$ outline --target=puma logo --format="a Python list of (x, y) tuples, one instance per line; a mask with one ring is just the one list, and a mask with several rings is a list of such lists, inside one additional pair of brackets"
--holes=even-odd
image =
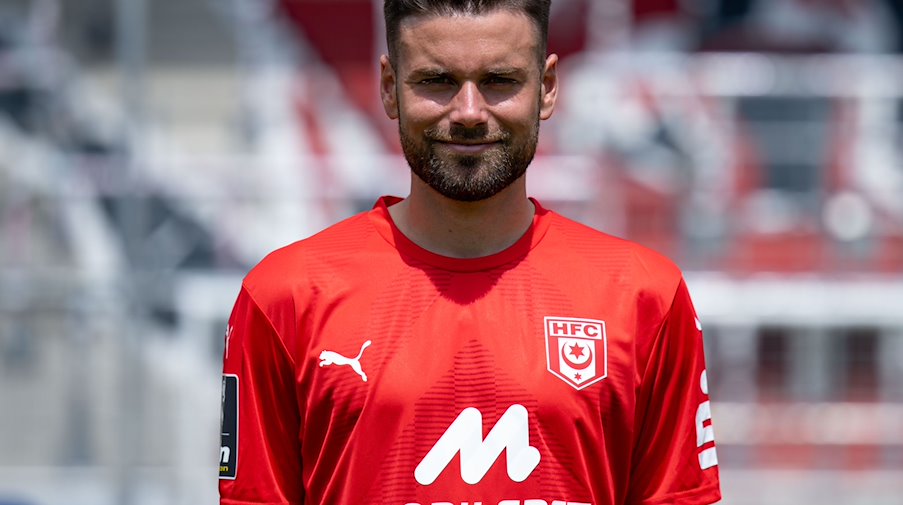
[(371, 341), (367, 340), (362, 345), (360, 351), (357, 356), (353, 358), (349, 358), (335, 352), (327, 350), (323, 350), (319, 356), (320, 361), (318, 366), (322, 367), (332, 365), (348, 365), (360, 376), (364, 382), (367, 382), (367, 376), (364, 372), (359, 361), (365, 349), (371, 345)]

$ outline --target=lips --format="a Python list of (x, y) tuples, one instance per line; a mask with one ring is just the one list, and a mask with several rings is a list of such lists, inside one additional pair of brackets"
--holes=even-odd
[(498, 144), (498, 141), (490, 142), (480, 142), (476, 143), (471, 141), (467, 142), (443, 141), (437, 141), (437, 143), (441, 144), (454, 151), (466, 153), (477, 153), (485, 151)]
[(504, 139), (498, 138), (481, 138), (477, 139), (471, 138), (457, 138), (435, 137), (428, 137), (427, 138), (435, 142), (459, 145), (479, 145), (499, 143)]

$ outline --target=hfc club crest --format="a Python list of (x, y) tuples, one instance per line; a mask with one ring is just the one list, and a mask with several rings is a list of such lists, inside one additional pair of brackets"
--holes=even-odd
[(545, 317), (545, 332), (548, 370), (555, 375), (579, 391), (607, 377), (607, 340), (604, 321), (598, 320), (555, 317)]

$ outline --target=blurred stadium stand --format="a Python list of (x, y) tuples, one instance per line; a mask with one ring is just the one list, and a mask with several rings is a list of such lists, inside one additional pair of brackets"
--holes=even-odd
[[(69, 505), (216, 503), (215, 463), (222, 331), (243, 274), (266, 253), (370, 206), (381, 193), (406, 194), (408, 171), (398, 148), (396, 126), (383, 117), (376, 92), (376, 56), (382, 51), (381, 2), (366, 0), (5, 0), (0, 6), (0, 504)], [(726, 505), (899, 504), (903, 493), (903, 218), (903, 40), (900, 3), (892, 0), (635, 0), (554, 0), (551, 47), (562, 55), (560, 108), (544, 127), (539, 152), (531, 171), (530, 191), (553, 208), (610, 233), (631, 238), (670, 255), (684, 268), (705, 328), (716, 431)]]

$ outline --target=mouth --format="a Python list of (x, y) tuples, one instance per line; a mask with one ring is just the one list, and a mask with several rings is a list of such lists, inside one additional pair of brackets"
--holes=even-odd
[(471, 141), (456, 141), (436, 140), (436, 143), (444, 146), (453, 151), (464, 154), (478, 154), (488, 150), (499, 144), (499, 141), (481, 141), (477, 142)]

